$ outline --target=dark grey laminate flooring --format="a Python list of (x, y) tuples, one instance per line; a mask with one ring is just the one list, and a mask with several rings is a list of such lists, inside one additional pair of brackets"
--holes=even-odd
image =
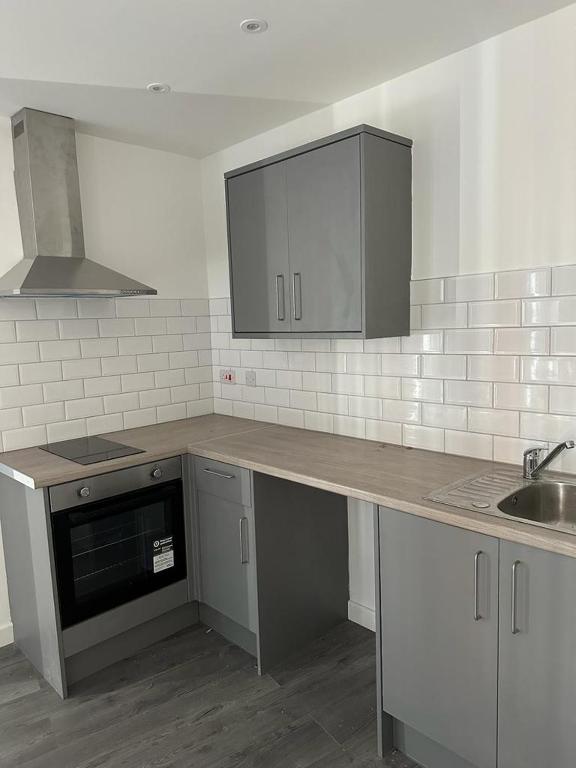
[(374, 635), (356, 625), (346, 622), (267, 676), (258, 677), (253, 658), (203, 626), (186, 630), (78, 684), (69, 699), (62, 702), (14, 647), (0, 649), (0, 766), (34, 768), (377, 768), (412, 768), (416, 765), (397, 752), (380, 761), (375, 752), (375, 698)]

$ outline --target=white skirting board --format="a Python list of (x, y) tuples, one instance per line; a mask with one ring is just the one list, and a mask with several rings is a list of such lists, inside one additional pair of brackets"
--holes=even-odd
[(375, 612), (374, 610), (359, 603), (350, 601), (348, 603), (348, 614), (349, 620), (362, 626), (372, 631), (375, 631)]
[(9, 624), (0, 625), (0, 647), (7, 645), (13, 642), (13, 628), (11, 623), (7, 623)]

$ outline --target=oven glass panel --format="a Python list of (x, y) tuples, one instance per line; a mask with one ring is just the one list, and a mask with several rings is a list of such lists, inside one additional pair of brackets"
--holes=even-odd
[(182, 500), (182, 486), (179, 480), (57, 513), (52, 516), (56, 564), (62, 623), (66, 627), (186, 577), (186, 555)]

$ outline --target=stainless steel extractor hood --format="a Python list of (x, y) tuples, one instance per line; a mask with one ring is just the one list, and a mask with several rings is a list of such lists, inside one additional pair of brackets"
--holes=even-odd
[(71, 118), (25, 108), (12, 117), (12, 129), (15, 168), (14, 172), (18, 207), (22, 236), (24, 258), (0, 278), (0, 297), (111, 296), (153, 295), (158, 291), (85, 257), (74, 122)]

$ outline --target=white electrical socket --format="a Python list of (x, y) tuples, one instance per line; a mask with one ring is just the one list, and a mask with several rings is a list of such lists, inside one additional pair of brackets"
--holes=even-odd
[(252, 370), (248, 370), (245, 374), (245, 382), (246, 386), (255, 387), (256, 387), (256, 371)]
[(219, 376), (221, 382), (229, 384), (236, 384), (236, 374), (235, 369), (229, 368), (220, 369)]

